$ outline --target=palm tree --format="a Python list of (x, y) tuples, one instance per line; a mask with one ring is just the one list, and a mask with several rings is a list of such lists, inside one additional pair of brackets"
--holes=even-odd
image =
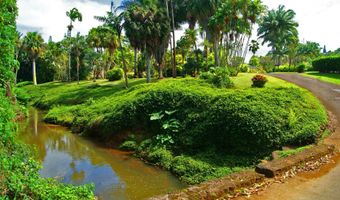
[(42, 37), (39, 33), (35, 32), (28, 32), (23, 41), (24, 50), (28, 53), (29, 57), (33, 60), (32, 61), (33, 81), (34, 85), (37, 85), (36, 68), (36, 60), (42, 52), (43, 51), (44, 41)]
[(259, 38), (263, 40), (262, 44), (269, 43), (268, 45), (272, 48), (273, 57), (277, 57), (277, 65), (280, 65), (281, 61), (281, 58), (284, 54), (284, 49), (293, 41), (292, 38), (298, 37), (298, 30), (297, 32), (298, 23), (294, 19), (296, 15), (294, 11), (290, 9), (286, 10), (284, 5), (280, 5), (277, 10), (270, 10), (259, 25), (258, 34)]
[(80, 68), (80, 58), (81, 54), (84, 50), (86, 47), (86, 42), (85, 38), (78, 33), (76, 37), (74, 39), (73, 37), (72, 44), (73, 44), (72, 49), (74, 53), (76, 62), (77, 76), (77, 82), (79, 85), (79, 80), (80, 74), (79, 76)]
[[(72, 31), (74, 27), (72, 23), (78, 20), (80, 23), (82, 20), (82, 15), (77, 8), (72, 8), (71, 10), (66, 12), (67, 18), (68, 16), (70, 20), (70, 24), (67, 26), (68, 30), (68, 37), (71, 38), (72, 36)], [(71, 51), (69, 53), (69, 81), (71, 81)], [(71, 47), (69, 48), (71, 49)]]
[(104, 22), (104, 25), (111, 28), (116, 31), (118, 38), (119, 49), (120, 49), (122, 57), (123, 66), (124, 70), (125, 86), (127, 89), (128, 87), (128, 80), (127, 73), (128, 69), (127, 69), (124, 51), (124, 48), (122, 44), (122, 40), (123, 22), (123, 15), (122, 13), (118, 15), (116, 11), (116, 10), (113, 12), (107, 12), (107, 15), (105, 16), (95, 16), (95, 20), (96, 19), (99, 21)]
[(73, 28), (74, 28), (73, 23), (74, 22), (78, 20), (80, 23), (82, 20), (82, 15), (77, 8), (75, 8), (71, 9), (72, 10), (66, 12), (67, 17), (71, 18), (70, 19), (70, 23), (67, 28), (68, 28), (68, 36), (70, 37), (73, 35), (71, 35)]

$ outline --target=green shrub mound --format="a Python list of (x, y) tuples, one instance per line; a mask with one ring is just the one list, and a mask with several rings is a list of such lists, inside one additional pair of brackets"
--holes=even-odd
[[(182, 80), (166, 80), (149, 85), (145, 84), (133, 87), (128, 90), (115, 93), (102, 99), (73, 106), (58, 106), (49, 111), (46, 117), (47, 121), (55, 123), (68, 124), (74, 126), (79, 130), (97, 137), (110, 137), (116, 133), (133, 128), (142, 128), (151, 133), (157, 134), (170, 134), (164, 131), (159, 123), (150, 120), (151, 114), (163, 111), (176, 111), (172, 117), (180, 123), (178, 132), (170, 133), (174, 142), (173, 149), (197, 149), (214, 148), (230, 153), (253, 155), (267, 153), (284, 145), (293, 144), (308, 144), (314, 142), (318, 135), (320, 127), (326, 123), (327, 119), (325, 111), (316, 99), (308, 92), (295, 88), (231, 90), (214, 88), (203, 81), (190, 79)], [(43, 101), (43, 98), (38, 101)]]
[(315, 59), (312, 63), (313, 69), (322, 73), (340, 73), (340, 56), (330, 56), (328, 57), (323, 57)]
[(307, 68), (305, 64), (303, 63), (302, 63), (298, 65), (297, 68), (297, 72), (300, 73), (304, 73)]
[(110, 81), (114, 81), (121, 80), (123, 78), (124, 74), (123, 70), (119, 68), (114, 68), (116, 69), (109, 70), (106, 75), (108, 80)]
[[(93, 190), (93, 186), (89, 185), (85, 186), (75, 186), (62, 184), (53, 179), (48, 179), (40, 178), (39, 171), (41, 167), (39, 163), (35, 161), (30, 148), (25, 145), (18, 142), (14, 135), (15, 125), (13, 121), (15, 114), (13, 110), (13, 106), (9, 102), (4, 96), (0, 95), (0, 154), (0, 196), (6, 199), (66, 199), (73, 200), (84, 199), (94, 200)], [(1, 95), (4, 92), (0, 90)]]

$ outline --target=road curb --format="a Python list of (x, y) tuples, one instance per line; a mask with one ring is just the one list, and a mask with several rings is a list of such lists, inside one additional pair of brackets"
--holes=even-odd
[(198, 185), (192, 186), (186, 189), (176, 192), (168, 194), (150, 198), (149, 200), (213, 200), (225, 197), (229, 194), (233, 193), (237, 190), (244, 188), (250, 187), (256, 184), (262, 183), (266, 178), (272, 178), (281, 175), (295, 167), (303, 165), (308, 162), (317, 160), (327, 155), (333, 154), (335, 150), (335, 146), (322, 144), (321, 145), (317, 145), (303, 151), (287, 157), (286, 158), (282, 158), (257, 165), (254, 171), (247, 171), (233, 174), (229, 176), (214, 180), (205, 182)]

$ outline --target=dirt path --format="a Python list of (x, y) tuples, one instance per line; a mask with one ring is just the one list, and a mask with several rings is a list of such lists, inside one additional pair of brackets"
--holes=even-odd
[[(265, 190), (256, 195), (254, 195), (249, 198), (242, 197), (237, 199), (240, 200), (248, 199), (255, 200), (340, 200), (340, 156), (335, 156), (334, 162), (322, 167), (321, 169), (316, 172), (308, 173), (303, 173), (289, 180), (283, 184), (275, 183)], [(297, 74), (272, 74), (270, 75), (296, 84), (311, 91), (315, 96), (319, 98), (328, 110), (333, 113), (338, 120), (335, 133), (330, 137), (325, 140), (325, 143), (330, 144), (334, 144), (340, 151), (340, 86), (333, 84), (323, 82), (312, 78), (301, 76)]]

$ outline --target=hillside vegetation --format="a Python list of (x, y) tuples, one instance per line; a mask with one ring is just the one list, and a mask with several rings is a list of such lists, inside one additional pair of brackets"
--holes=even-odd
[(171, 171), (188, 183), (197, 183), (244, 169), (254, 164), (272, 151), (286, 145), (303, 145), (313, 143), (319, 137), (320, 129), (327, 121), (327, 114), (316, 98), (306, 91), (289, 85), (282, 87), (276, 86), (260, 89), (242, 87), (243, 89), (218, 89), (201, 80), (189, 79), (168, 79), (149, 84), (141, 84), (141, 80), (136, 80), (131, 84), (135, 85), (126, 91), (121, 83), (98, 82), (100, 83), (83, 82), (79, 85), (74, 84), (52, 83), (44, 84), (38, 87), (26, 86), (29, 90), (35, 106), (49, 110), (45, 118), (48, 122), (70, 126), (75, 131), (96, 138), (107, 140), (122, 132), (126, 133), (123, 148), (136, 151), (136, 155), (141, 157), (150, 162), (161, 166)]

